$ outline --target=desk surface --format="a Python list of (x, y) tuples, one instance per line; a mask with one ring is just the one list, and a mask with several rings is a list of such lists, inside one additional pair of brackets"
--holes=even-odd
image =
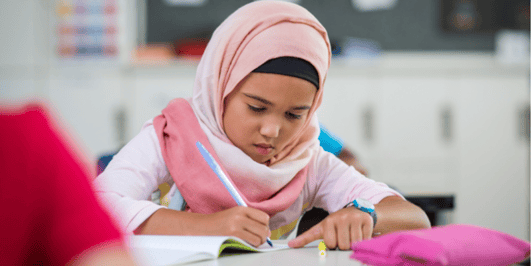
[(310, 247), (308, 248), (292, 249), (263, 253), (250, 253), (226, 256), (224, 256), (214, 260), (208, 260), (187, 264), (185, 265), (202, 266), (212, 266), (245, 265), (258, 266), (265, 265), (269, 266), (274, 265), (300, 265), (304, 266), (319, 265), (342, 265), (361, 266), (365, 264), (349, 258), (353, 251), (327, 250), (326, 252), (326, 256), (322, 258), (319, 254), (319, 249), (316, 247)]

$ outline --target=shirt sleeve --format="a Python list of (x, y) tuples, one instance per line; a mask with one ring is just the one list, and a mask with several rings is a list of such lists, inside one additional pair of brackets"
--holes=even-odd
[(320, 143), (320, 145), (324, 150), (333, 154), (337, 156), (339, 155), (343, 147), (343, 140), (329, 131), (320, 123), (320, 133), (318, 138)]
[(400, 193), (390, 188), (384, 183), (375, 181), (367, 178), (350, 166), (346, 164), (332, 154), (324, 151), (323, 149), (319, 149), (309, 176), (309, 186), (310, 190), (316, 193), (310, 193), (312, 206), (322, 208), (331, 213), (337, 211), (356, 198), (360, 197), (368, 200), (374, 204), (376, 204), (385, 197), (397, 195), (404, 198)]
[(163, 158), (157, 136), (151, 120), (150, 119), (143, 127), (140, 133), (136, 136), (117, 153), (101, 175), (96, 178), (95, 183), (97, 193), (108, 206), (126, 229), (126, 231), (131, 233), (157, 210), (165, 207), (154, 203), (150, 200), (152, 192), (156, 191), (160, 184), (171, 181), (172, 180)]

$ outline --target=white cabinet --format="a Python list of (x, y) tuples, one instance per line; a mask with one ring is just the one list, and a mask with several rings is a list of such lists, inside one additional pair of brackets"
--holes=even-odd
[(398, 75), (384, 76), (379, 79), (380, 94), (378, 100), (375, 122), (375, 153), (379, 160), (374, 178), (395, 186), (404, 193), (453, 193), (453, 170), (455, 166), (452, 155), (455, 147), (452, 138), (452, 133), (447, 131), (449, 126), (444, 118), (453, 114), (452, 92), (452, 81), (450, 77), (438, 75), (427, 76), (407, 75)]
[(172, 99), (177, 98), (181, 98), (192, 97), (193, 88), (195, 76), (195, 66), (188, 66), (163, 67), (142, 67), (134, 68), (127, 72), (126, 81), (128, 90), (124, 96), (128, 112), (127, 138), (130, 139), (139, 133), (142, 126), (147, 120), (151, 119), (160, 114)]
[[(529, 66), (510, 66), (498, 65), (490, 55), (478, 55), (465, 58), (434, 56), (430, 62), (406, 57), (387, 62), (367, 69), (332, 66), (327, 82), (322, 108), (319, 112), (320, 121), (332, 131), (344, 139), (347, 145), (354, 150), (368, 169), (370, 178), (390, 184), (405, 194), (455, 194), (455, 209), (449, 222), (474, 224), (502, 231), (529, 241), (530, 221), (530, 166), (529, 121), (530, 91)], [(404, 61), (404, 65), (397, 63)]]
[(71, 68), (55, 69), (50, 74), (47, 97), (57, 113), (58, 119), (62, 120), (63, 124), (90, 158), (94, 163), (99, 156), (114, 151), (119, 148), (117, 121), (117, 116), (121, 106), (121, 96), (122, 80), (120, 71), (111, 69), (107, 71), (101, 69), (97, 72), (92, 68)]
[(13, 71), (13, 67), (0, 65), (0, 103), (4, 101), (15, 102), (19, 101), (23, 101), (28, 98), (31, 98), (38, 94), (37, 85), (33, 73), (27, 71), (33, 68), (29, 67), (21, 67), (17, 70)]
[(523, 111), (529, 108), (530, 101), (529, 82), (528, 77), (513, 75), (506, 76), (492, 75), (461, 78), (459, 85), (460, 89), (457, 107), (457, 141), (460, 148), (459, 152), (460, 164), (459, 171), (460, 177), (457, 183), (457, 191), (455, 217), (455, 221), (461, 223), (471, 223), (503, 231), (524, 239), (529, 239), (530, 221), (530, 190), (530, 145), (523, 131), (526, 127), (522, 128)]
[(375, 109), (376, 82), (369, 78), (358, 76), (355, 78), (344, 73), (333, 72), (328, 76), (325, 87), (322, 104), (317, 112), (319, 121), (334, 133), (344, 139), (349, 146), (357, 147), (356, 152), (363, 158), (369, 157), (372, 135), (371, 128), (362, 126), (371, 122), (372, 113)]
[(0, 47), (0, 102), (23, 102), (30, 98), (41, 97), (46, 97), (45, 91), (47, 80), (47, 59), (49, 51), (47, 30), (48, 23), (46, 14), (41, 10), (47, 6), (46, 1), (38, 1), (23, 0), (19, 1), (2, 1), (0, 5), (1, 14), (0, 17), (0, 34), (1, 38)]
[(449, 127), (443, 122), (452, 123), (444, 118), (452, 116), (454, 87), (453, 89), (451, 77), (438, 74), (434, 76), (417, 76), (411, 73), (399, 75), (395, 73), (388, 75), (385, 71), (375, 68), (367, 70), (332, 67), (326, 84), (322, 106), (318, 113), (320, 121), (333, 132), (341, 137), (356, 154), (368, 169), (369, 177), (392, 185), (404, 193), (451, 193), (455, 191), (453, 187), (457, 163), (454, 157), (455, 149)]

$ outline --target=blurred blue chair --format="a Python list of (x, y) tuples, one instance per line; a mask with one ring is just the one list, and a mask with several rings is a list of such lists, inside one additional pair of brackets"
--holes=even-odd
[(97, 163), (97, 175), (101, 174), (105, 169), (112, 159), (116, 153), (111, 153), (109, 154), (102, 155), (98, 160)]

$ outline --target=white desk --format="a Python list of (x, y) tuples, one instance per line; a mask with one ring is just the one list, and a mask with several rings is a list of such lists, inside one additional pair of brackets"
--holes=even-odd
[(192, 263), (185, 265), (202, 266), (235, 266), (243, 265), (258, 266), (297, 265), (307, 266), (318, 265), (341, 265), (360, 266), (365, 265), (360, 262), (349, 258), (353, 251), (326, 250), (326, 257), (321, 257), (319, 254), (319, 249), (316, 247), (308, 247), (310, 248), (291, 249), (265, 253), (249, 253), (226, 256), (213, 260), (209, 260)]

